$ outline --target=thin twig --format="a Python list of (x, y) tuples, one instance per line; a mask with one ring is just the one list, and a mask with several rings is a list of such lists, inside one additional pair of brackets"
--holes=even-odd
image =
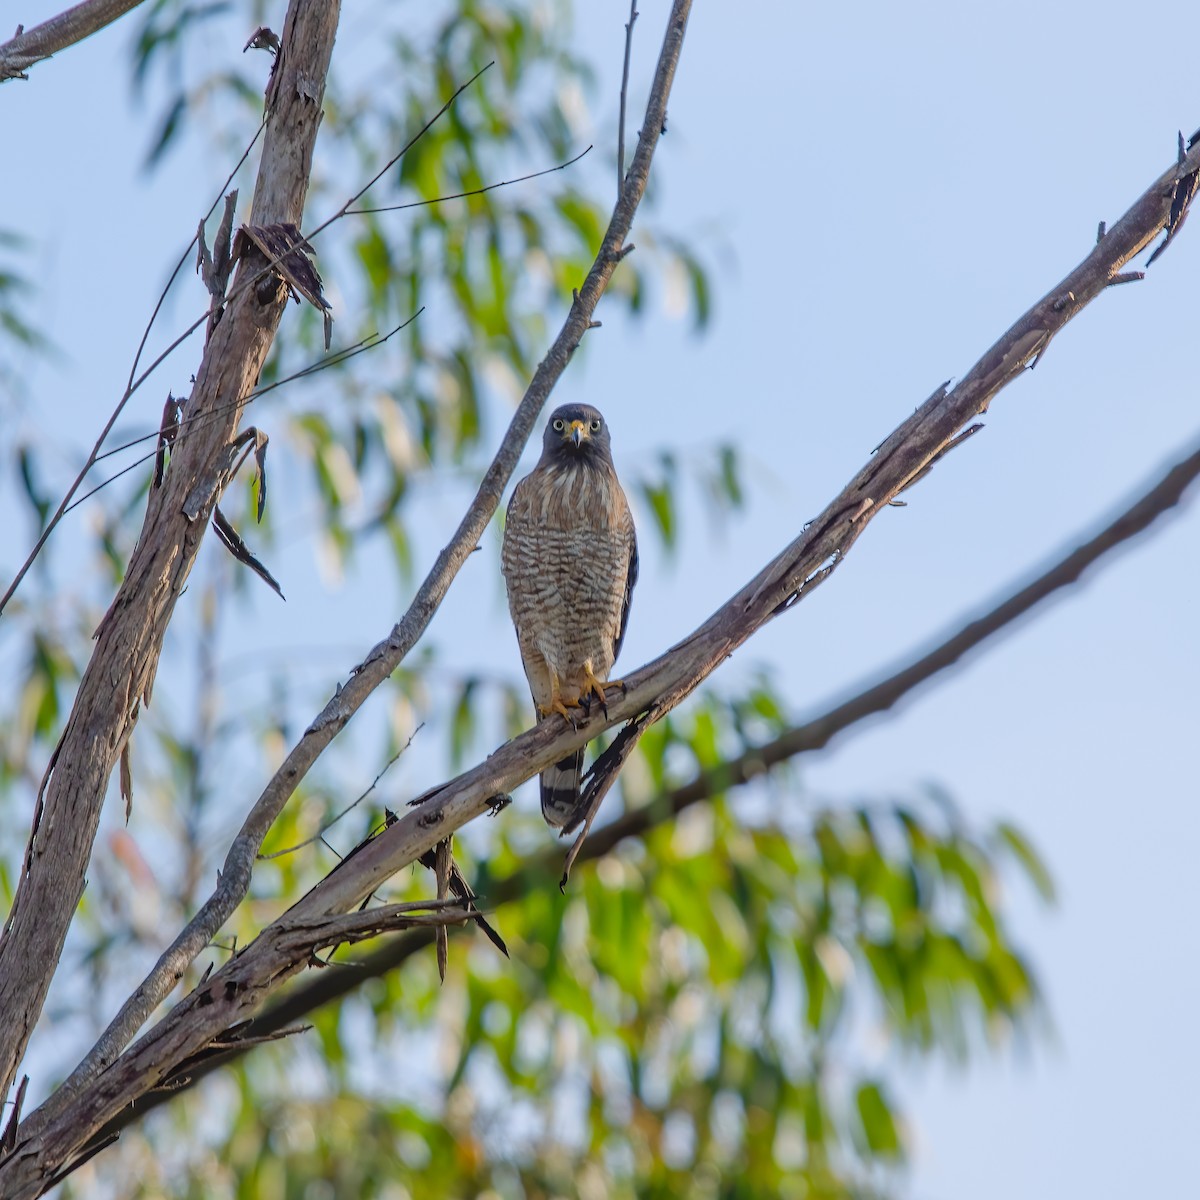
[(398, 749), (376, 776), (369, 786), (353, 801), (327, 821), (315, 834), (301, 842), (268, 854), (260, 853), (257, 857), (261, 860), (270, 860), (288, 855), (306, 847), (322, 839), (329, 830), (371, 794), (387, 772), (411, 745), (416, 735), (424, 726), (424, 721), (416, 726), (403, 746)]
[[(140, 456), (128, 465), (102, 480), (101, 482), (77, 498), (62, 511), (64, 516), (125, 475), (134, 470), (139, 466), (156, 458), (159, 450), (155, 449)], [(158, 433), (148, 436), (157, 437)]]
[(629, 21), (625, 26), (625, 40), (623, 69), (619, 105), (618, 140), (618, 197), (624, 185), (626, 109), (630, 67), (633, 30), (638, 14), (636, 6), (638, 0), (631, 0)]
[(280, 923), (278, 948), (287, 944), (302, 952), (360, 940), (413, 925), (443, 926), (447, 924), (466, 924), (473, 916), (469, 906), (457, 897), (393, 903), (354, 913), (316, 919), (300, 918)]
[(344, 215), (361, 215), (400, 211), (443, 203), (452, 200), (482, 195), (497, 189), (539, 178), (564, 170), (578, 162), (592, 150), (593, 146), (588, 147), (568, 160), (550, 168), (465, 191), (424, 200), (409, 202), (401, 204), (361, 208), (347, 208)]
[[(202, 428), (235, 408), (243, 408), (274, 389), (342, 363), (357, 355), (381, 346), (419, 317), (424, 311), (423, 305), (413, 315), (382, 337), (373, 334), (352, 345), (247, 394), (244, 400), (218, 406), (194, 417), (183, 417), (176, 423), (176, 434), (188, 428)], [(69, 512), (130, 471), (156, 457), (158, 450), (144, 454), (73, 501), (64, 512)], [(97, 462), (160, 436), (160, 430), (133, 439), (98, 456)]]

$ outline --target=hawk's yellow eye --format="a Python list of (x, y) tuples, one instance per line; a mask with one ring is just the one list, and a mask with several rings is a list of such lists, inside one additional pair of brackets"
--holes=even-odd
[(590, 428), (593, 433), (598, 432), (601, 427), (601, 420), (598, 417), (590, 422)]
[(565, 427), (565, 422), (560, 418), (553, 421), (553, 427), (556, 432), (562, 432)]

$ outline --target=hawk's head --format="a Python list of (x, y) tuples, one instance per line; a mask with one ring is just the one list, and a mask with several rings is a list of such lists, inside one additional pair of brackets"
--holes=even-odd
[(543, 459), (554, 463), (602, 462), (611, 463), (611, 452), (608, 425), (594, 407), (584, 404), (569, 404), (561, 406), (552, 412), (545, 431)]

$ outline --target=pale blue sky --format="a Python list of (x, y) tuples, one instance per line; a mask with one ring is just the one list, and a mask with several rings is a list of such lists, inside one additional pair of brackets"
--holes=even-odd
[[(700, 3), (694, 12), (656, 169), (657, 218), (720, 251), (715, 325), (702, 341), (662, 306), (637, 328), (609, 313), (559, 393), (605, 411), (619, 463), (673, 440), (686, 447), (733, 436), (756, 468), (749, 513), (709, 546), (704, 517), (688, 512), (677, 564), (663, 570), (652, 538), (623, 657), (626, 668), (647, 660), (704, 617), (826, 504), (891, 429), (944, 378), (961, 375), (1010, 323), (1089, 251), (1099, 219), (1115, 220), (1173, 158), (1176, 129), (1200, 126), (1190, 27), (1129, 30), (1129, 9), (1109, 3), (853, 5)], [(1176, 1193), (1193, 1174), (1200, 1051), (1194, 1029), (1200, 982), (1194, 959), (1196, 876), (1196, 514), (1190, 511), (937, 688), (804, 766), (808, 787), (827, 798), (892, 795), (936, 781), (975, 819), (1014, 818), (1046, 856), (1062, 894), (1049, 914), (1019, 886), (1010, 895), (1015, 931), (1041, 972), (1056, 1037), (958, 1073), (896, 1063), (916, 1142), (909, 1194), (934, 1200)], [(1195, 401), (1195, 281), (1200, 271), (1200, 229), (1188, 228), (1142, 283), (1105, 294), (1056, 339), (1043, 362), (995, 401), (984, 432), (951, 456), (896, 509), (879, 516), (830, 582), (738, 654), (729, 674), (770, 662), (798, 717), (814, 711), (955, 623), (1090, 528), (1200, 433)], [(118, 26), (0, 90), (7, 171), (0, 222), (34, 238), (40, 317), (69, 358), (33, 369), (26, 422), (47, 421), (85, 445), (119, 394), (146, 311), (226, 165), (201, 139), (148, 179), (137, 172), (148, 134), (127, 88), (129, 27)], [(290, 601), (284, 610), (265, 590), (238, 619), (269, 645), (297, 646), (313, 634), (342, 648), (315, 661), (329, 683), (394, 620), (404, 602), (391, 573), (371, 596), (326, 586), (300, 533), (277, 566)], [(455, 663), (516, 673), (515, 646), (503, 627), (493, 547), (469, 563), (432, 630)], [(582, 5), (580, 35), (604, 82), (593, 120), (602, 127), (615, 108), (626, 3)], [(634, 61), (634, 104), (642, 104), (666, 5), (644, 0)], [(417, 568), (427, 565), (459, 516), (457, 493), (430, 497)], [(194, 360), (185, 355), (131, 417), (153, 422), (166, 385), (183, 388)], [(25, 519), (0, 525), (0, 573), (26, 549)], [(483, 639), (450, 636), (478, 619), (481, 593), (494, 620)], [(55, 7), (30, 0), (9, 18), (31, 25)], [(198, 302), (196, 284), (167, 322), (176, 327)], [(12, 481), (0, 478), (0, 507), (12, 505)]]

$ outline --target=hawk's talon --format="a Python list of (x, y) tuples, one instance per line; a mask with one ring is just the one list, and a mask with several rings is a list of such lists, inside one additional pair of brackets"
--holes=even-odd
[(570, 725), (573, 730), (577, 730), (577, 724), (568, 706), (564, 701), (556, 687), (547, 706), (538, 706), (541, 717), (547, 718), (556, 713), (562, 716)]
[(581, 703), (583, 698), (587, 699), (589, 709), (591, 697), (594, 695), (599, 702), (606, 721), (608, 717), (605, 689), (606, 684), (595, 676), (589, 663), (584, 666), (584, 685), (582, 690)]

